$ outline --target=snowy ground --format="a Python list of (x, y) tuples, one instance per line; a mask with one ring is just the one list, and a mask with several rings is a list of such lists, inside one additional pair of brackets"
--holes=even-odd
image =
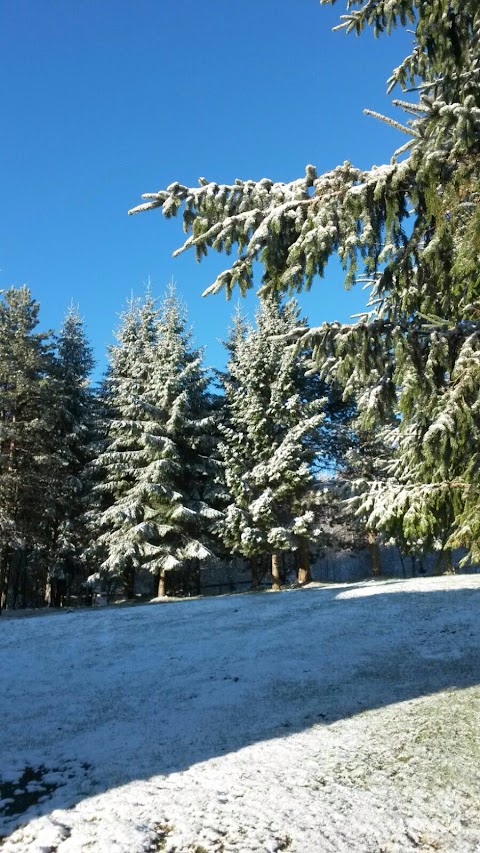
[(0, 811), (3, 821), (1, 853), (41, 853), (169, 851), (179, 853), (287, 851), (291, 853), (333, 853), (339, 851), (478, 851), (480, 847), (480, 577), (466, 576), (308, 588), (275, 594), (267, 593), (54, 615), (38, 619), (0, 620), (1, 722), (0, 769), (2, 784)]

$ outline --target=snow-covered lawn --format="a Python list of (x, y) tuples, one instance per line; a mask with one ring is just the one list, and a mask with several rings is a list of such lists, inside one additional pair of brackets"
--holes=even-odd
[(139, 851), (238, 852), (287, 850), (291, 853), (428, 850), (473, 852), (480, 850), (480, 577), (464, 576), (309, 588), (282, 592), (166, 603), (130, 608), (54, 614), (40, 619), (0, 620), (1, 722), (0, 759), (4, 853), (26, 851), (135, 853)]

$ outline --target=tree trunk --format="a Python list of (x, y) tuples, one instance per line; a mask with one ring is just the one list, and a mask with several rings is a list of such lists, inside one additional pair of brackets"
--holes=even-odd
[(447, 575), (451, 574), (455, 574), (455, 569), (452, 558), (452, 553), (451, 549), (444, 549), (438, 553), (438, 557), (435, 562), (434, 569), (433, 568), (434, 574)]
[(159, 577), (158, 588), (158, 597), (164, 597), (165, 595), (165, 587), (166, 589), (165, 581), (165, 573), (163, 569), (160, 573)]
[(309, 544), (306, 538), (302, 537), (299, 546), (297, 554), (298, 563), (297, 578), (298, 582), (305, 585), (311, 581), (310, 560)]
[(373, 577), (379, 577), (382, 575), (381, 556), (376, 533), (370, 529), (368, 532), (368, 548), (370, 555), (372, 573)]
[(202, 582), (201, 573), (201, 568), (200, 561), (197, 557), (194, 562), (194, 577), (195, 595), (201, 595), (201, 580)]
[(20, 586), (21, 572), (23, 561), (23, 548), (19, 555), (17, 553), (16, 565), (15, 570), (13, 573), (13, 581), (11, 585), (11, 593), (12, 609), (16, 609), (19, 593)]
[(445, 574), (455, 574), (455, 566), (453, 560), (452, 549), (446, 549), (444, 550), (446, 562)]
[(135, 568), (130, 565), (125, 568), (123, 576), (123, 590), (125, 597), (129, 600), (134, 599), (135, 595), (134, 587), (135, 585)]
[(258, 559), (257, 555), (252, 555), (250, 558), (251, 580), (251, 589), (257, 589), (259, 584), (259, 572)]
[(55, 607), (59, 608), (63, 607), (64, 602), (64, 598), (65, 582), (64, 578), (55, 578), (54, 593), (53, 602)]
[(272, 590), (276, 591), (280, 590), (281, 574), (281, 552), (276, 552), (272, 554), (271, 561), (272, 585)]
[(9, 589), (10, 575), (10, 549), (6, 547), (3, 553), (0, 566), (0, 612), (5, 609), (6, 609)]
[(398, 549), (400, 562), (402, 568), (403, 578), (407, 577), (404, 557), (401, 549), (399, 547)]

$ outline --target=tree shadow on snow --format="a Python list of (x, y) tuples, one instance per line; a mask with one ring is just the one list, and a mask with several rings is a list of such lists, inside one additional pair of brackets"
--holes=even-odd
[(109, 610), (32, 620), (14, 620), (1, 625), (4, 683), (0, 705), (1, 720), (9, 720), (2, 739), (3, 790), (0, 813), (4, 820), (3, 833), (55, 808), (67, 808), (87, 797), (136, 780), (172, 773), (259, 742), (353, 716), (358, 713), (450, 689), (472, 686), (480, 683), (480, 589), (405, 591), (403, 584), (386, 582), (328, 588), (316, 587), (276, 594), (244, 595), (173, 603), (117, 611)]

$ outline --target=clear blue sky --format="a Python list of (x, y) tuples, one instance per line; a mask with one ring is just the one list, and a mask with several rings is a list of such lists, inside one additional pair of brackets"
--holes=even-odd
[[(1, 107), (3, 132), (0, 137), (2, 198), (0, 218), (0, 287), (27, 284), (41, 304), (41, 328), (58, 328), (70, 301), (78, 302), (101, 369), (105, 366), (105, 349), (126, 298), (150, 277), (158, 293), (173, 276), (187, 302), (198, 345), (207, 345), (206, 362), (220, 365), (224, 354), (216, 339), (224, 337), (234, 305), (222, 295), (201, 299), (201, 292), (228, 263), (218, 255), (198, 265), (190, 252), (173, 261), (171, 254), (184, 238), (180, 220), (165, 221), (158, 211), (128, 218), (126, 210), (140, 202), (141, 193), (164, 188), (174, 180), (195, 185), (199, 175), (226, 183), (241, 178), (288, 180), (300, 176), (310, 161), (323, 171), (348, 158), (361, 168), (386, 161), (402, 139), (390, 128), (362, 114), (364, 106), (393, 114), (384, 82), (406, 52), (407, 34), (375, 40), (370, 32), (359, 38), (331, 32), (346, 3), (321, 8), (317, 0), (42, 0), (0, 0)], [(360, 289), (345, 294), (337, 264), (301, 303), (313, 325), (332, 319), (345, 320), (365, 303)], [(245, 305), (251, 311), (256, 299), (252, 296)]]

